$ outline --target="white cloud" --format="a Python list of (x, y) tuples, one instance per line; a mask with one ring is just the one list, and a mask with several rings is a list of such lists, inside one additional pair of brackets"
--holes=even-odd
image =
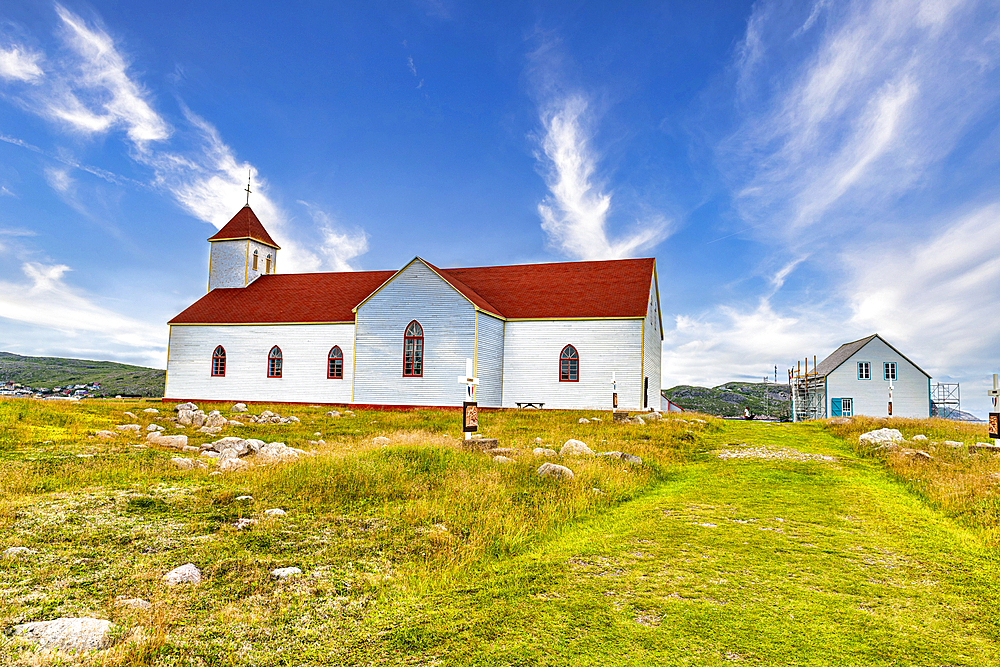
[(362, 229), (351, 232), (340, 231), (331, 216), (312, 204), (300, 200), (299, 203), (306, 207), (317, 226), (322, 239), (319, 246), (319, 252), (325, 260), (325, 265), (335, 271), (353, 271), (350, 260), (368, 252), (368, 236)]
[(69, 337), (87, 335), (90, 345), (100, 339), (109, 347), (134, 351), (140, 350), (161, 352), (165, 350), (166, 325), (155, 326), (118, 313), (98, 304), (95, 298), (67, 285), (63, 278), (69, 267), (62, 265), (49, 265), (33, 262), (22, 263), (22, 270), (27, 280), (23, 282), (0, 281), (0, 318), (60, 332)]
[(64, 168), (49, 167), (44, 170), (46, 180), (52, 188), (61, 194), (66, 194), (70, 189), (73, 184), (73, 180), (70, 176), (68, 170)]
[(4, 79), (31, 82), (36, 80), (42, 76), (43, 72), (38, 63), (42, 60), (42, 55), (36, 52), (31, 51), (20, 45), (15, 45), (8, 50), (0, 47), (0, 78)]
[(637, 229), (617, 239), (609, 239), (607, 229), (612, 196), (601, 191), (593, 182), (597, 159), (591, 148), (586, 126), (587, 102), (582, 96), (568, 96), (544, 108), (541, 117), (545, 133), (540, 145), (546, 159), (538, 158), (547, 167), (546, 180), (551, 196), (537, 206), (543, 227), (552, 246), (567, 256), (588, 260), (625, 258), (655, 246), (668, 235), (668, 223), (662, 216), (637, 223)]

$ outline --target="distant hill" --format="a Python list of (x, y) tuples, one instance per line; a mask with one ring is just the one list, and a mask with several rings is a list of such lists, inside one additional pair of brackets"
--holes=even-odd
[(790, 416), (790, 397), (788, 385), (767, 383), (731, 382), (711, 388), (683, 385), (663, 390), (664, 396), (685, 410), (692, 410), (718, 416), (742, 416), (744, 407), (748, 407), (756, 415), (768, 415), (775, 418)]
[(0, 383), (15, 382), (37, 389), (43, 387), (51, 389), (57, 386), (97, 383), (101, 385), (100, 393), (112, 396), (119, 395), (163, 397), (166, 371), (162, 370), (110, 362), (51, 357), (38, 357), (24, 356), (0, 351)]

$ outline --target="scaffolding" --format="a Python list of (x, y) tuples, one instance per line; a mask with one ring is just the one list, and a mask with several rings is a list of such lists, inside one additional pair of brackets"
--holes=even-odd
[(809, 368), (808, 357), (805, 358), (805, 367), (803, 372), (801, 361), (797, 363), (796, 367), (788, 370), (789, 386), (792, 404), (792, 418), (794, 422), (826, 418), (826, 387), (825, 376), (818, 375), (816, 357), (814, 356), (812, 372)]
[(948, 419), (961, 419), (962, 417), (960, 398), (960, 387), (959, 383), (937, 383), (933, 386), (932, 397), (932, 416)]

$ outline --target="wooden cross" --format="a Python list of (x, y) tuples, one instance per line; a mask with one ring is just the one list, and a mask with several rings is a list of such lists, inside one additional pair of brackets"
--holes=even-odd
[(245, 190), (247, 193), (247, 197), (246, 204), (248, 207), (249, 203), (249, 197), (251, 193), (250, 184), (250, 179), (252, 171), (253, 170), (248, 170), (248, 185), (246, 189)]

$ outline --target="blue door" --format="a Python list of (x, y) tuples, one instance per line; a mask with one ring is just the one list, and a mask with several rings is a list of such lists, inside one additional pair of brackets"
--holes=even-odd
[(831, 416), (834, 417), (843, 416), (842, 402), (842, 398), (831, 398)]

